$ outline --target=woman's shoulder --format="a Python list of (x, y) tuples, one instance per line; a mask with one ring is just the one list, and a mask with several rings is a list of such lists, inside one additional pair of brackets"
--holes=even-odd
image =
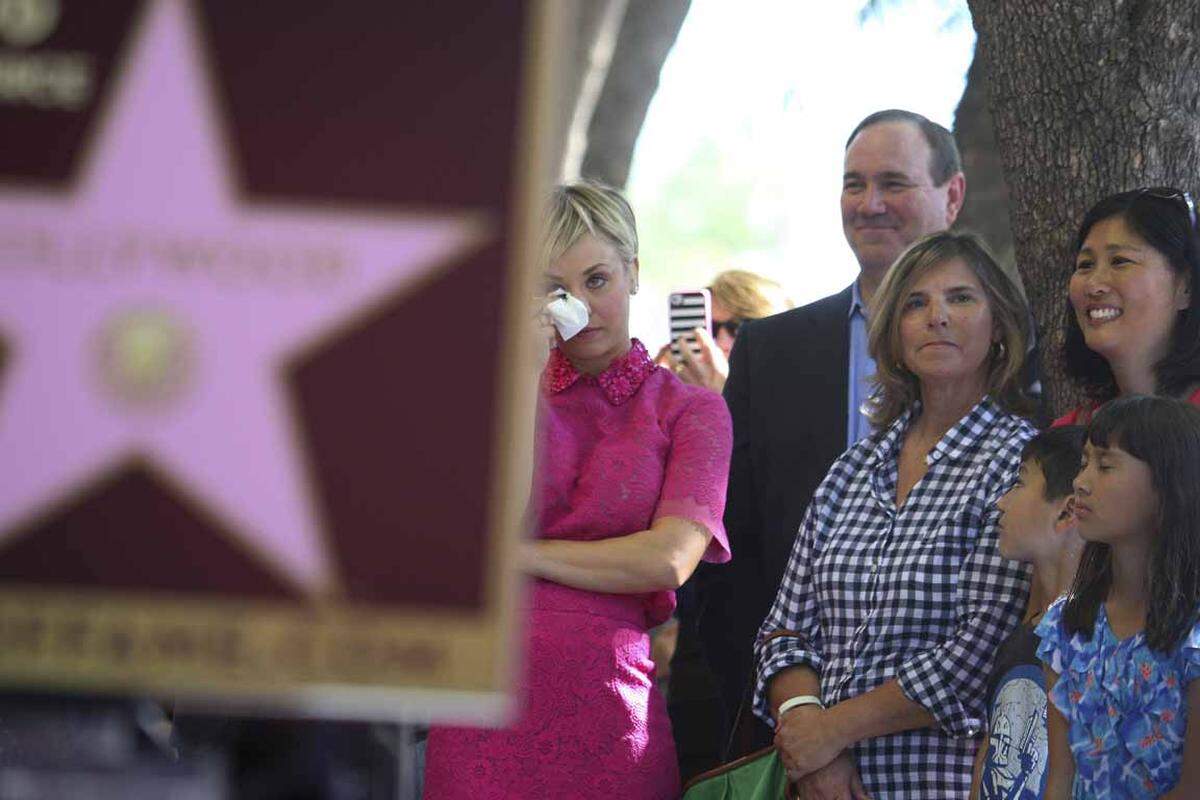
[(691, 416), (697, 421), (718, 425), (730, 426), (730, 413), (722, 395), (710, 389), (685, 383), (669, 370), (659, 367), (648, 378), (646, 383), (652, 391), (654, 402), (660, 416), (673, 421), (684, 416)]
[(1053, 602), (1043, 615), (1035, 629), (1039, 642), (1036, 655), (1058, 673), (1086, 671), (1100, 655), (1105, 639), (1100, 633), (1102, 622), (1098, 617), (1093, 626), (1093, 635), (1088, 636), (1081, 632), (1068, 632), (1064, 619), (1068, 596), (1062, 596)]
[[(1056, 419), (1051, 423), (1050, 428), (1071, 425), (1087, 425), (1098, 406), (1095, 402), (1091, 402), (1076, 407)], [(1193, 405), (1200, 406), (1200, 385), (1186, 393), (1185, 401)]]
[(1021, 452), (1028, 441), (1036, 436), (1038, 432), (1037, 426), (1027, 417), (1015, 414), (1006, 414), (998, 425), (999, 435), (994, 438), (999, 446), (1008, 450), (1019, 460)]
[(1092, 408), (1090, 405), (1085, 405), (1074, 408), (1065, 414), (1057, 418), (1051, 423), (1050, 428), (1073, 425), (1086, 424), (1087, 420), (1090, 415)]
[(1183, 661), (1190, 666), (1192, 671), (1200, 673), (1200, 606), (1193, 613), (1191, 626), (1183, 635), (1180, 643), (1179, 650)]
[(848, 448), (835, 461), (832, 467), (839, 467), (844, 470), (857, 471), (869, 459), (871, 455), (880, 445), (888, 433), (887, 429), (882, 430), (873, 430), (870, 434), (859, 439)]
[(994, 422), (981, 442), (977, 452), (976, 463), (982, 461), (987, 474), (1005, 477), (1019, 469), (1021, 456), (1025, 444), (1037, 434), (1037, 427), (1027, 418), (1018, 414), (1007, 412), (1001, 412), (996, 417)]
[(1066, 601), (1066, 596), (1062, 596), (1053, 601), (1043, 613), (1035, 628), (1035, 632), (1041, 640), (1049, 638), (1054, 639), (1060, 635), (1063, 611)]
[(993, 428), (995, 432), (992, 438), (1005, 438), (1017, 435), (1029, 438), (1037, 434), (1037, 428), (1033, 421), (1025, 415), (998, 408)]
[(812, 504), (826, 507), (839, 505), (844, 494), (855, 486), (862, 486), (863, 476), (867, 463), (887, 433), (887, 429), (880, 431), (875, 431), (854, 443), (832, 463), (813, 495)]

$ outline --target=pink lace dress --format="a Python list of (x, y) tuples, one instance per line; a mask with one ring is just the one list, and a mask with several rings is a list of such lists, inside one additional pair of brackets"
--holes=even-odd
[[(675, 604), (671, 591), (627, 596), (578, 590), (547, 581), (534, 582), (528, 600), (526, 668), (521, 687), (522, 710), (514, 726), (499, 730), (434, 727), (429, 736), (425, 781), (425, 798), (615, 798), (634, 800), (678, 797), (680, 790), (673, 739), (663, 697), (654, 689), (647, 630), (668, 618)], [(684, 384), (668, 371), (654, 366), (642, 344), (635, 339), (629, 352), (596, 378), (581, 375), (555, 350), (544, 373), (539, 431), (538, 509), (540, 538), (597, 540), (648, 529), (657, 518), (668, 516), (692, 519), (714, 533), (704, 560), (722, 562), (730, 557), (722, 520), (731, 443), (731, 422), (722, 398), (713, 392)]]

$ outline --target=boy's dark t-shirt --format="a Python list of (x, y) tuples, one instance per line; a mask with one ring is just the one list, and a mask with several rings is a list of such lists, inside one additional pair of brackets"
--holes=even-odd
[(1035, 620), (1021, 625), (1003, 642), (998, 650), (988, 693), (989, 727), (986, 744), (987, 748), (979, 794), (981, 800), (1036, 800), (1044, 795), (1046, 783), (1047, 749), (1047, 700), (1042, 665), (1036, 655), (1039, 638), (1034, 632)]

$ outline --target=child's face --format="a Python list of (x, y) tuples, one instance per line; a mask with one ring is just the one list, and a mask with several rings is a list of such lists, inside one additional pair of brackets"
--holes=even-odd
[(1087, 442), (1084, 447), (1082, 468), (1075, 481), (1075, 509), (1079, 535), (1086, 540), (1113, 544), (1130, 538), (1153, 535), (1158, 526), (1158, 504), (1149, 466), (1115, 445), (1105, 448)]
[(1061, 502), (1045, 500), (1045, 476), (1037, 460), (1031, 458), (1022, 462), (1017, 483), (996, 503), (1000, 511), (999, 526), (999, 551), (1005, 558), (1022, 561), (1033, 561), (1054, 544), (1054, 525), (1061, 507)]

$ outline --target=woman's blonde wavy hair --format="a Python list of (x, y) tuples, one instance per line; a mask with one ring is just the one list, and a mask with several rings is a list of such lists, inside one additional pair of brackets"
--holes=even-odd
[(768, 316), (792, 308), (793, 304), (780, 284), (773, 280), (749, 271), (734, 269), (720, 272), (713, 280), (710, 286), (713, 301), (720, 303), (734, 317), (741, 320), (753, 320)]
[(900, 337), (900, 313), (905, 299), (916, 280), (933, 267), (960, 258), (975, 274), (989, 303), (998, 337), (989, 354), (986, 393), (1008, 412), (1026, 415), (1032, 413), (1034, 405), (1023, 384), (1023, 369), (1032, 331), (1029, 308), (1017, 286), (1001, 268), (980, 239), (973, 233), (948, 231), (929, 235), (913, 243), (888, 270), (874, 297), (869, 334), (869, 350), (876, 363), (876, 372), (872, 379), (874, 392), (869, 404), (869, 419), (879, 429), (889, 426), (921, 398), (919, 379), (903, 364)]

